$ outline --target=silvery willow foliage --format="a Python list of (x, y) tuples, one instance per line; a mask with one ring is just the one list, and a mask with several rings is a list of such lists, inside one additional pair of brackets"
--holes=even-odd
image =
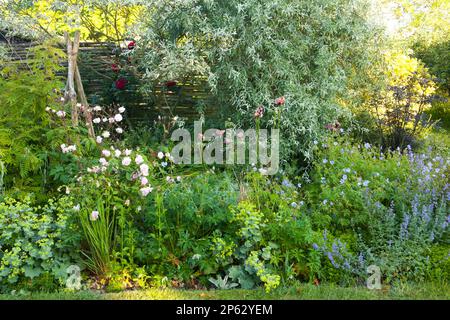
[[(268, 0), (225, 1), (195, 0), (174, 1), (170, 0), (159, 0), (150, 3), (147, 20), (138, 32), (136, 55), (140, 55), (142, 72), (147, 84), (146, 92), (151, 93), (155, 85), (174, 80), (182, 81), (194, 77), (206, 80), (216, 104), (223, 112), (226, 117), (234, 116), (240, 125), (252, 124), (255, 110), (261, 105), (265, 111), (260, 125), (278, 127), (282, 130), (282, 155), (289, 156), (301, 155), (310, 158), (312, 141), (322, 134), (325, 125), (344, 115), (340, 106), (342, 100), (349, 104), (347, 85), (351, 79), (363, 79), (365, 71), (371, 61), (373, 28), (367, 23), (364, 2), (345, 0), (314, 0), (310, 1)], [(284, 97), (282, 104), (275, 102), (278, 97)]]

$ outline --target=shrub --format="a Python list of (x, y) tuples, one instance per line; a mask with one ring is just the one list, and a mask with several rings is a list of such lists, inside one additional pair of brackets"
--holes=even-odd
[(159, 0), (151, 4), (135, 50), (143, 77), (149, 85), (142, 89), (148, 94), (153, 94), (157, 85), (176, 80), (182, 84), (186, 79), (205, 80), (213, 95), (202, 100), (199, 104), (220, 106), (226, 119), (232, 115), (241, 127), (253, 122), (253, 115), (258, 106), (263, 106), (266, 111), (262, 126), (279, 127), (282, 131), (282, 153), (284, 159), (297, 156), (310, 158), (312, 141), (323, 134), (325, 125), (334, 122), (343, 112), (339, 105), (342, 100), (350, 103), (347, 85), (351, 82), (356, 86), (363, 84), (367, 64), (373, 61), (372, 51), (374, 41), (372, 29), (365, 19), (366, 13), (364, 3), (360, 1), (292, 1), (288, 0), (268, 1), (253, 0), (241, 1), (196, 1), (178, 2)]
[(427, 69), (422, 62), (406, 54), (395, 52), (385, 54), (386, 65), (385, 74), (387, 83), (385, 87), (378, 91), (373, 92), (368, 102), (364, 105), (373, 117), (379, 141), (375, 141), (380, 145), (394, 149), (398, 147), (402, 149), (409, 145), (413, 145), (417, 143), (419, 138), (423, 137), (427, 130), (433, 123), (426, 112), (430, 109), (432, 102), (439, 98), (436, 94), (437, 86)]

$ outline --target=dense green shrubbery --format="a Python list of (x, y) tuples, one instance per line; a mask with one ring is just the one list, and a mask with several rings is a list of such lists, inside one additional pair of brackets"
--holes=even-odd
[(429, 272), (433, 267), (429, 259), (430, 252), (435, 244), (448, 245), (448, 230), (449, 218), (448, 214), (449, 186), (447, 178), (449, 173), (449, 159), (430, 150), (425, 154), (415, 154), (409, 149), (404, 151), (383, 152), (367, 143), (358, 146), (332, 139), (323, 145), (319, 152), (320, 156), (311, 175), (312, 182), (308, 186), (306, 193), (310, 207), (310, 215), (315, 226), (328, 231), (339, 240), (324, 236), (317, 248), (328, 256), (328, 260), (335, 268), (351, 274), (365, 276), (367, 266), (374, 264), (381, 268), (386, 281), (397, 279), (405, 279), (420, 280), (429, 276)]
[[(282, 137), (282, 158), (286, 160), (298, 157), (311, 158), (312, 142), (324, 133), (324, 127), (344, 114), (339, 102), (351, 103), (351, 96), (361, 84), (367, 84), (366, 72), (376, 57), (371, 53), (376, 49), (373, 30), (367, 22), (364, 1), (334, 0), (293, 1), (287, 0), (265, 1), (258, 0), (236, 1), (193, 1), (175, 2), (168, 0), (152, 1), (135, 50), (146, 85), (142, 90), (153, 95), (155, 86), (176, 80), (182, 83), (187, 79), (205, 79), (213, 95), (205, 99), (203, 104), (220, 106), (226, 119), (231, 117), (243, 127), (253, 122), (253, 115), (258, 106), (264, 106), (266, 113), (261, 126), (280, 127)], [(274, 99), (285, 96), (285, 104), (277, 103)], [(353, 86), (352, 90), (347, 89), (351, 82)]]

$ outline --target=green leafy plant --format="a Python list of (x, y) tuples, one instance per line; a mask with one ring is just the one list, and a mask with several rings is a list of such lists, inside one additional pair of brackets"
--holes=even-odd
[(0, 205), (0, 289), (5, 290), (12, 287), (16, 288), (50, 290), (64, 286), (68, 275), (66, 270), (70, 265), (79, 263), (79, 257), (77, 253), (79, 249), (80, 234), (72, 217), (73, 209), (73, 201), (68, 197), (63, 197), (58, 200), (50, 200), (43, 206), (34, 205), (30, 197), (26, 197), (23, 201), (17, 201), (7, 197)]
[(29, 48), (29, 55), (24, 65), (12, 61), (8, 61), (0, 67), (0, 103), (2, 107), (0, 111), (0, 157), (5, 167), (7, 173), (4, 178), (4, 187), (8, 189), (13, 187), (16, 192), (25, 194), (31, 192), (41, 193), (47, 191), (50, 183), (48, 174), (49, 154), (54, 148), (60, 148), (58, 142), (70, 135), (70, 131), (58, 131), (57, 135), (53, 134), (54, 139), (50, 140), (47, 136), (51, 130), (52, 118), (47, 110), (60, 110), (62, 115), (64, 108), (59, 101), (59, 90), (64, 86), (56, 74), (63, 68), (59, 65), (65, 53), (48, 43)]
[(228, 290), (234, 288), (238, 286), (238, 284), (234, 283), (229, 283), (228, 281), (229, 277), (227, 274), (223, 279), (219, 274), (216, 279), (212, 278), (209, 279), (209, 280), (217, 289), (224, 290)]

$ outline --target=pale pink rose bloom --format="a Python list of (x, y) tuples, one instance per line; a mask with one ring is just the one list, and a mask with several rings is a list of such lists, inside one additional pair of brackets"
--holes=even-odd
[(135, 159), (136, 164), (139, 165), (143, 163), (144, 161), (143, 157), (141, 155), (137, 155)]
[(143, 186), (147, 185), (149, 181), (148, 180), (145, 176), (141, 178), (141, 185)]
[(90, 214), (90, 219), (91, 221), (95, 221), (98, 220), (99, 216), (99, 212), (97, 211), (92, 211), (91, 216)]
[(140, 191), (142, 195), (142, 196), (146, 197), (147, 195), (153, 191), (153, 188), (151, 187), (144, 187), (146, 188), (141, 188)]
[(111, 152), (108, 150), (103, 150), (102, 153), (102, 155), (106, 157), (110, 157), (111, 156)]
[(123, 157), (122, 164), (122, 165), (127, 166), (129, 166), (131, 163), (131, 158), (127, 157), (125, 157), (124, 159)]
[(145, 177), (149, 175), (149, 169), (148, 165), (144, 164), (141, 164), (140, 169), (141, 174)]

